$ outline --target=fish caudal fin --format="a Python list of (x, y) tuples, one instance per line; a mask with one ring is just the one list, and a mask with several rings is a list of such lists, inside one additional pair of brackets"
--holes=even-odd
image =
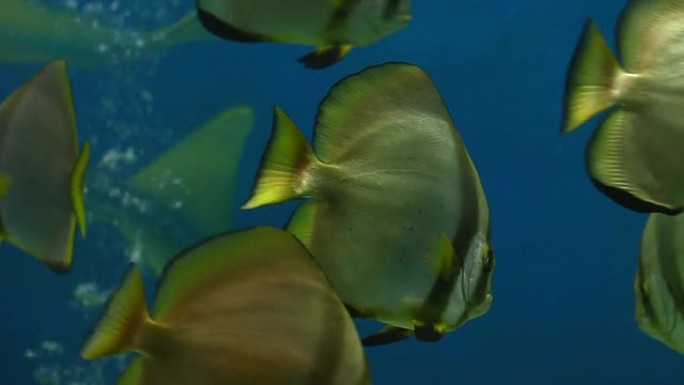
[(142, 277), (137, 265), (133, 265), (129, 270), (122, 284), (111, 296), (102, 317), (82, 348), (81, 355), (84, 359), (94, 359), (104, 356), (121, 353), (135, 348), (134, 344), (137, 336), (144, 325), (151, 321), (147, 310)]
[(565, 116), (563, 124), (562, 133), (570, 133), (598, 113), (610, 107), (615, 103), (617, 94), (615, 86), (615, 81), (623, 72), (594, 21), (590, 19), (585, 25), (582, 36), (574, 54), (570, 67), (566, 84), (565, 107)]
[(176, 22), (168, 26), (147, 33), (145, 40), (161, 48), (188, 43), (207, 41), (214, 37), (206, 31), (199, 19), (196, 11), (192, 10), (186, 14)]
[(264, 154), (260, 171), (256, 181), (252, 196), (241, 208), (248, 209), (281, 202), (301, 196), (306, 192), (302, 182), (310, 166), (317, 162), (316, 158), (303, 135), (293, 122), (280, 108), (276, 107), (275, 112), (273, 133)]
[(332, 46), (326, 46), (318, 47), (313, 51), (306, 55), (298, 59), (298, 62), (304, 64), (305, 68), (316, 69), (323, 69), (343, 59), (350, 52), (353, 47), (350, 45), (334, 45)]

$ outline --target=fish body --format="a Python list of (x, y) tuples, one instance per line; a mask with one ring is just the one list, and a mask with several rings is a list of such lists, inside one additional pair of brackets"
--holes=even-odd
[(489, 212), (478, 174), (434, 84), (425, 72), (409, 64), (391, 63), (365, 70), (338, 83), (321, 104), (316, 122), (313, 152), (290, 118), (276, 109), (274, 132), (265, 154), (253, 195), (243, 208), (250, 208), (298, 197), (309, 197), (295, 211), (286, 228), (305, 244), (347, 304), (359, 315), (372, 318), (399, 328), (417, 332), (420, 339), (436, 339), (444, 333), (485, 312), (491, 303), (491, 273), (494, 262), (489, 236)]
[(41, 261), (57, 272), (67, 272), (72, 266), (75, 229), (78, 224), (83, 237), (86, 229), (83, 195), (84, 176), (90, 152), (88, 142), (79, 152), (73, 99), (65, 61), (56, 61), (48, 64), (32, 79), (19, 88), (0, 104), (0, 173), (5, 179), (3, 195), (0, 199), (0, 218), (2, 238)]
[(611, 108), (590, 142), (587, 153), (587, 166), (592, 179), (610, 198), (628, 208), (639, 211), (675, 214), (684, 210), (684, 176), (680, 166), (684, 160), (684, 120), (680, 112), (684, 102), (684, 46), (681, 42), (684, 31), (684, 2), (669, 0), (631, 0), (622, 13), (617, 31), (621, 63), (617, 61), (594, 22), (588, 20), (577, 48), (569, 71), (566, 94), (566, 118), (563, 132), (570, 132), (599, 112)]
[(300, 0), (287, 2), (276, 0), (197, 0), (198, 15), (206, 28), (217, 35), (230, 40), (245, 42), (274, 42), (311, 45), (318, 47), (315, 51), (299, 60), (311, 68), (322, 68), (334, 63), (346, 55), (352, 47), (370, 44), (403, 28), (410, 21), (411, 7), (411, 0)]
[(637, 275), (634, 287), (636, 299), (636, 317), (639, 327), (648, 335), (662, 342), (679, 353), (684, 354), (684, 240), (681, 235), (684, 230), (684, 215), (670, 216), (657, 213), (650, 216), (644, 231)]
[(201, 26), (194, 10), (172, 25), (151, 31), (136, 31), (119, 28), (102, 20), (88, 18), (64, 7), (44, 3), (40, 0), (3, 0), (0, 15), (0, 55), (0, 63), (43, 63), (57, 59), (65, 59), (71, 67), (88, 68), (102, 66), (128, 56), (143, 49), (161, 49), (177, 44), (205, 40), (211, 37)]
[(141, 168), (134, 176), (127, 180), (121, 180), (107, 176), (103, 171), (91, 173), (87, 187), (86, 197), (92, 221), (111, 224), (122, 233), (146, 264), (155, 274), (160, 274), (167, 261), (182, 250), (211, 235), (226, 231), (230, 228), (235, 195), (237, 176), (246, 138), (253, 128), (254, 110), (246, 105), (227, 109), (198, 127), (151, 163)]
[(83, 347), (82, 357), (91, 359), (132, 350), (141, 353), (122, 374), (119, 384), (174, 385), (291, 384), (370, 385), (370, 380), (362, 347), (354, 325), (342, 303), (306, 250), (292, 235), (274, 228), (254, 228), (235, 233), (218, 235), (204, 241), (185, 251), (168, 264), (160, 281), (152, 312), (148, 314), (140, 272), (135, 266), (130, 270), (121, 286), (112, 296), (104, 315)]

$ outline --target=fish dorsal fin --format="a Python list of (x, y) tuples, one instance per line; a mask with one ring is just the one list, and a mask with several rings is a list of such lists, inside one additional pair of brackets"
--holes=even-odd
[(71, 269), (74, 233), (76, 224), (70, 186), (71, 172), (78, 157), (76, 123), (70, 85), (65, 62), (56, 61), (47, 65), (41, 72), (11, 95), (0, 107), (0, 173), (8, 175), (11, 180), (11, 184), (0, 202), (0, 214), (7, 240), (14, 245), (40, 260), (56, 271), (65, 272)]
[(190, 294), (200, 292), (203, 287), (210, 288), (220, 282), (226, 283), (238, 276), (242, 276), (254, 268), (262, 266), (279, 269), (281, 275), (288, 271), (298, 271), (302, 277), (312, 274), (322, 274), (310, 257), (304, 246), (289, 233), (273, 227), (258, 227), (247, 230), (219, 235), (198, 244), (179, 255), (167, 265), (162, 276), (155, 302), (154, 315), (157, 319), (163, 319), (167, 313), (176, 304), (184, 301)]
[[(684, 17), (684, 2), (677, 0), (632, 0), (622, 12), (617, 29), (619, 48), (624, 67), (630, 72), (641, 72), (658, 56), (653, 53), (661, 48), (661, 44), (667, 43), (660, 32), (669, 29), (668, 25), (675, 23), (679, 25)], [(673, 28), (681, 29), (680, 25)]]
[(228, 230), (233, 205), (237, 171), (246, 138), (253, 125), (254, 119), (253, 109), (245, 106), (229, 109), (194, 131), (173, 148), (163, 154), (156, 160), (139, 171), (129, 182), (133, 188), (159, 198), (171, 207), (176, 209), (200, 229), (210, 234)]
[(333, 163), (340, 160), (354, 148), (364, 147), (369, 144), (380, 145), (379, 143), (367, 143), (366, 138), (381, 131), (384, 137), (390, 137), (396, 130), (423, 124), (429, 119), (434, 119), (437, 124), (453, 124), (440, 95), (431, 79), (418, 67), (403, 63), (391, 63), (367, 69), (355, 75), (348, 77), (335, 85), (320, 106), (314, 136), (314, 152), (323, 163)]

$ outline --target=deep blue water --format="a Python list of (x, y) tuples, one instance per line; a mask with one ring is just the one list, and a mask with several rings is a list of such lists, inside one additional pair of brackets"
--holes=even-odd
[[(245, 151), (235, 209), (234, 228), (262, 224), (283, 225), (293, 204), (241, 212), (237, 207), (247, 199), (258, 162), (269, 135), (273, 105), (280, 105), (309, 136), (319, 102), (335, 82), (368, 66), (389, 61), (413, 62), (429, 73), (441, 91), (481, 177), (491, 211), (493, 244), (497, 259), (493, 286), (494, 302), (489, 312), (435, 343), (408, 341), (366, 350), (375, 384), (635, 384), (683, 384), (682, 357), (638, 330), (634, 317), (633, 282), (641, 233), (646, 217), (621, 208), (594, 189), (584, 170), (584, 149), (596, 120), (571, 135), (560, 137), (561, 106), (566, 70), (585, 18), (593, 16), (614, 47), (614, 25), (625, 0), (529, 1), (429, 0), (414, 2), (413, 22), (405, 29), (370, 46), (359, 48), (338, 64), (321, 71), (306, 70), (294, 60), (309, 51), (308, 47), (265, 44), (247, 45), (217, 40), (180, 46), (117, 66), (70, 71), (82, 138), (94, 140), (93, 166), (107, 149), (132, 147), (141, 152), (137, 163), (116, 171), (125, 177), (183, 135), (223, 109), (240, 103), (254, 106), (257, 120)], [(9, 245), (3, 245), (0, 261), (0, 385), (34, 385), (34, 372), (42, 365), (58, 365), (95, 369), (78, 358), (78, 349), (99, 311), (69, 307), (75, 285), (93, 280), (105, 289), (116, 285), (124, 272), (127, 242), (110, 227), (97, 224), (90, 227), (88, 239), (78, 241), (73, 272), (60, 277)], [(0, 95), (5, 96), (40, 68), (40, 64), (0, 64)], [(26, 349), (38, 351), (43, 340), (57, 340), (65, 350), (55, 358), (25, 358)], [(191, 0), (179, 0), (172, 11), (178, 15), (194, 6)], [(111, 360), (106, 367), (107, 383), (112, 383), (117, 366)], [(66, 385), (78, 375), (65, 373), (58, 384)], [(141, 102), (140, 91), (153, 95), (153, 102)], [(361, 323), (362, 335), (376, 326)], [(116, 104), (116, 109), (102, 107), (105, 99)], [(120, 1), (124, 8), (144, 0)]]

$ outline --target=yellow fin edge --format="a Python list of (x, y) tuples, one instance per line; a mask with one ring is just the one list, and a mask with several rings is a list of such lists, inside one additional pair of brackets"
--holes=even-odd
[(71, 173), (70, 189), (73, 208), (82, 238), (85, 238), (86, 234), (86, 220), (84, 199), (83, 195), (85, 174), (89, 160), (91, 151), (89, 142), (86, 141), (83, 145), (78, 158), (75, 163)]

